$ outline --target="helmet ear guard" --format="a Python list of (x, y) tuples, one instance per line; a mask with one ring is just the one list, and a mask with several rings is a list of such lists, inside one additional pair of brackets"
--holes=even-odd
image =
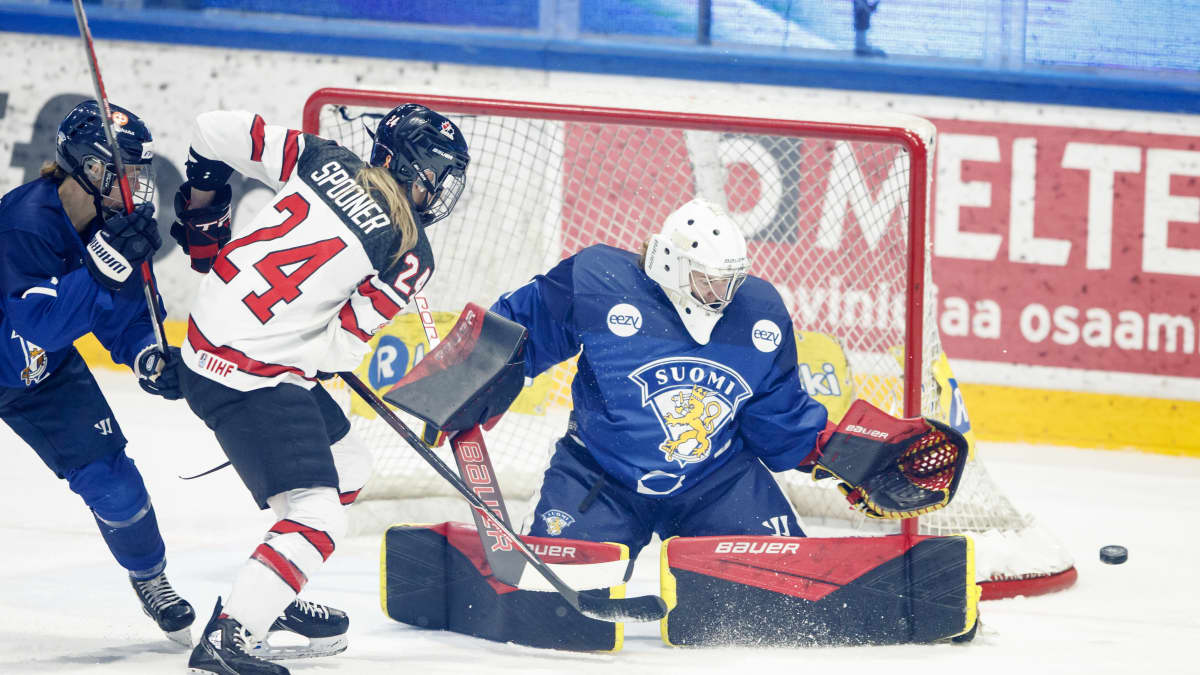
[[(713, 329), (744, 279), (749, 265), (744, 238), (734, 222), (720, 207), (699, 198), (684, 205), (668, 216), (661, 232), (648, 238), (643, 267), (647, 275), (661, 287), (676, 310), (689, 334), (700, 344), (708, 344)], [(724, 290), (709, 297), (702, 296), (705, 289), (697, 289), (693, 273), (700, 273), (709, 283), (708, 291), (712, 290), (711, 280), (719, 280)]]

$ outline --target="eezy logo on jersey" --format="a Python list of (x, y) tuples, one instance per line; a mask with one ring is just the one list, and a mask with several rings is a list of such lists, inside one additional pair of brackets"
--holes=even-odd
[(610, 331), (620, 337), (629, 337), (637, 333), (642, 325), (642, 316), (639, 310), (631, 304), (622, 303), (614, 306), (608, 312), (606, 323)]
[(724, 365), (705, 359), (677, 357), (658, 360), (640, 367), (628, 376), (641, 388), (643, 407), (651, 407), (666, 437), (659, 447), (667, 461), (679, 462), (681, 466), (706, 460), (714, 451), (712, 439), (733, 416), (741, 402), (752, 395), (752, 391), (740, 374)]
[(782, 332), (777, 324), (769, 320), (763, 319), (756, 322), (753, 327), (751, 335), (754, 346), (760, 351), (766, 353), (772, 352), (779, 348), (782, 340)]

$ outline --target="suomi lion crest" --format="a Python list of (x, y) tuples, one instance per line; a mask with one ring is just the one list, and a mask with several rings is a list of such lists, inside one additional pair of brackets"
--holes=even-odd
[(746, 382), (736, 371), (716, 362), (695, 358), (667, 358), (647, 364), (628, 375), (642, 390), (642, 405), (652, 409), (666, 437), (658, 447), (668, 462), (679, 462), (680, 466), (704, 461), (724, 448), (713, 448), (713, 439), (736, 412), (737, 406), (753, 394)]
[(545, 524), (547, 532), (550, 536), (560, 536), (564, 529), (568, 527), (575, 522), (575, 518), (568, 513), (559, 509), (552, 509), (540, 515)]
[(690, 441), (696, 441), (685, 453), (691, 456), (703, 458), (708, 456), (711, 449), (709, 435), (714, 429), (714, 422), (722, 413), (722, 406), (719, 402), (705, 400), (712, 393), (698, 386), (693, 386), (690, 392), (681, 391), (671, 397), (675, 404), (675, 410), (664, 414), (663, 419), (671, 426), (688, 427), (673, 440), (664, 441), (658, 448), (665, 452), (667, 461), (674, 461), (676, 450)]

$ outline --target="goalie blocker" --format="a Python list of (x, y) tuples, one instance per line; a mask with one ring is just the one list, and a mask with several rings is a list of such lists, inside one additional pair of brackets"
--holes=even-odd
[(448, 335), (401, 379), (383, 398), (393, 405), (423, 420), (440, 432), (462, 431), (501, 415), (519, 394), (524, 384), (525, 350), (526, 333), (524, 327), (469, 302)]

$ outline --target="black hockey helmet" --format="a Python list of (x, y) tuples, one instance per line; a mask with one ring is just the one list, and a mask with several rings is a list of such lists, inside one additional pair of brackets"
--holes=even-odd
[(371, 166), (386, 167), (397, 181), (406, 188), (406, 196), (413, 202), (412, 187), (415, 183), (429, 194), (421, 204), (412, 204), (423, 225), (427, 226), (444, 218), (452, 211), (465, 186), (465, 173), (470, 160), (467, 144), (460, 130), (452, 121), (422, 105), (410, 103), (398, 106), (383, 117), (372, 134), (374, 141), (369, 162)]
[[(87, 100), (79, 104), (65, 117), (58, 130), (56, 146), (56, 164), (75, 179), (95, 199), (99, 213), (102, 199), (105, 211), (116, 211), (122, 208), (119, 190), (114, 191), (117, 175), (112, 152), (104, 131), (100, 105), (94, 100)], [(153, 147), (150, 131), (138, 116), (126, 109), (109, 103), (114, 136), (115, 136), (135, 204), (153, 201), (155, 188), (152, 169)]]

